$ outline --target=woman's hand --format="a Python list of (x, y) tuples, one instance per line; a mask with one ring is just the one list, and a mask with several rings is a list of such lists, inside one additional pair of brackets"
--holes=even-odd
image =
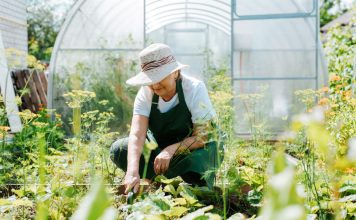
[(140, 185), (140, 177), (138, 173), (137, 172), (133, 173), (129, 173), (127, 172), (125, 176), (124, 182), (125, 188), (125, 194), (128, 194), (133, 188), (133, 192), (136, 193), (138, 192)]
[(176, 151), (177, 147), (174, 145), (170, 145), (161, 151), (156, 157), (154, 161), (154, 170), (157, 175), (159, 174), (163, 174), (168, 170), (171, 158), (172, 158)]
[(125, 187), (125, 194), (129, 193), (132, 188), (134, 192), (138, 192), (140, 184), (139, 167), (140, 156), (141, 156), (146, 136), (148, 125), (148, 117), (140, 115), (133, 115), (128, 144), (127, 165), (127, 171), (125, 177), (124, 183)]

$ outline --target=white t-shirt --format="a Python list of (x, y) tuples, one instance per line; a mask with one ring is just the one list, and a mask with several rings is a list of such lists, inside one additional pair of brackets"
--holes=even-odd
[[(204, 83), (197, 79), (181, 74), (182, 81), (182, 85), (185, 101), (190, 112), (192, 116), (192, 122), (194, 123), (209, 120), (216, 116), (215, 110), (214, 110), (208, 95), (208, 92)], [(134, 104), (133, 115), (142, 115), (148, 117), (150, 114), (153, 95), (153, 91), (147, 86), (142, 86), (136, 96)], [(174, 107), (179, 103), (178, 94), (177, 92), (172, 99), (167, 102), (160, 97), (158, 103), (158, 108), (161, 113), (165, 113)]]

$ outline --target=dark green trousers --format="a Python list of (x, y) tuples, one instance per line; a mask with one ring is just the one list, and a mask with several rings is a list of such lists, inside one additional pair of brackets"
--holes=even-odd
[[(207, 144), (204, 148), (197, 149), (186, 154), (179, 155), (172, 158), (170, 165), (167, 171), (164, 175), (168, 178), (173, 178), (177, 176), (181, 176), (185, 182), (195, 185), (204, 186), (202, 185), (207, 185), (208, 187), (212, 187), (214, 182), (215, 176), (215, 168), (218, 167), (218, 153), (216, 150), (216, 142), (212, 142)], [(128, 138), (119, 139), (112, 144), (110, 151), (110, 155), (111, 159), (118, 167), (124, 171), (128, 170), (127, 169), (127, 154)], [(154, 160), (161, 150), (158, 148), (151, 152), (150, 160), (149, 160), (146, 178), (150, 179), (154, 179), (155, 175), (153, 166)], [(145, 163), (143, 155), (141, 155), (139, 166), (139, 171), (140, 177), (142, 177), (144, 165)], [(202, 162), (202, 157), (204, 159)]]

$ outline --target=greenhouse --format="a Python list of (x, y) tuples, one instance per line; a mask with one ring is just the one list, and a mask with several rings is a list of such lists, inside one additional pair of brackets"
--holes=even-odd
[[(68, 14), (57, 38), (51, 59), (50, 84), (48, 97), (49, 107), (57, 109), (65, 116), (69, 109), (65, 109), (62, 95), (71, 89), (85, 89), (94, 90), (97, 94), (105, 88), (112, 88), (115, 94), (108, 95), (106, 99), (112, 99), (115, 95), (118, 103), (123, 103), (117, 113), (124, 117), (130, 114), (132, 102), (135, 92), (125, 86), (124, 81), (138, 71), (138, 52), (153, 42), (161, 42), (170, 45), (179, 62), (190, 65), (184, 72), (207, 82), (216, 70), (225, 69), (231, 80), (235, 96), (233, 103), (236, 119), (234, 124), (236, 133), (242, 135), (251, 134), (251, 120), (258, 121), (267, 125), (267, 129), (272, 133), (278, 133), (286, 129), (290, 116), (303, 110), (302, 105), (296, 100), (294, 92), (298, 90), (321, 88), (327, 82), (327, 70), (322, 51), (319, 36), (319, 11), (318, 0), (187, 0), (183, 1), (175, 0), (164, 1), (156, 0), (104, 0), (100, 1), (90, 0), (78, 0)], [(122, 123), (128, 123), (124, 119), (120, 119)], [(254, 98), (246, 99), (244, 95)]]
[(229, 220), (327, 220), (331, 219), (355, 220), (356, 214), (356, 0), (43, 0), (0, 0), (0, 219), (102, 219)]

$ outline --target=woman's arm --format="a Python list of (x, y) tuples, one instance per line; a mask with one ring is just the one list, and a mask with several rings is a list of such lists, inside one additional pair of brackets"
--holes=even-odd
[(146, 137), (148, 125), (148, 119), (146, 116), (138, 115), (133, 115), (130, 132), (128, 145), (127, 166), (127, 170), (125, 178), (126, 192), (130, 191), (131, 188), (134, 188), (134, 192), (138, 190), (140, 180), (139, 171), (139, 165), (140, 157), (142, 153), (143, 147)]
[(204, 146), (208, 139), (208, 135), (209, 131), (209, 124), (211, 124), (207, 122), (206, 124), (194, 124), (193, 127), (193, 132), (191, 136), (186, 138), (182, 141), (169, 146), (171, 148), (175, 151), (175, 155), (188, 150), (192, 150), (200, 148)]
[(186, 138), (182, 141), (168, 146), (160, 152), (157, 156), (154, 161), (154, 170), (156, 174), (162, 174), (166, 172), (169, 166), (171, 158), (175, 155), (177, 155), (182, 152), (184, 152), (188, 150), (192, 150), (203, 147), (208, 139), (209, 123), (205, 124), (194, 124), (193, 127), (193, 131), (192, 136)]

